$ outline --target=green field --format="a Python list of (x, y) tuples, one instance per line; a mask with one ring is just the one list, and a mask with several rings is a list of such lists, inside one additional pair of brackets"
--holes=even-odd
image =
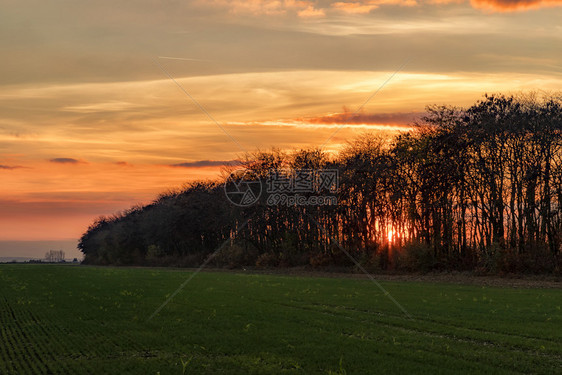
[(186, 271), (154, 269), (101, 268), (79, 266), (27, 265), (0, 265), (0, 374), (215, 374), (220, 373), (243, 374), (313, 373), (324, 374), (427, 373), (537, 373), (550, 374), (562, 372), (562, 289), (518, 289), (407, 282), (385, 282), (381, 283), (414, 317), (409, 320), (372, 282), (365, 280), (262, 275), (216, 272), (200, 272), (151, 322), (146, 320), (190, 274)]

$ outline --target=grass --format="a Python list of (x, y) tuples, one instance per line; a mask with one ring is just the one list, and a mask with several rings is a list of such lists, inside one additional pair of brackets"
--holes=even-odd
[(188, 276), (188, 272), (174, 270), (42, 265), (0, 265), (0, 374), (221, 374), (294, 374), (453, 373), (559, 373), (562, 367), (562, 289), (515, 289), (407, 282), (382, 282), (383, 286), (415, 317), (410, 320), (369, 280), (299, 277), (203, 272), (198, 275), (151, 321), (145, 321)]

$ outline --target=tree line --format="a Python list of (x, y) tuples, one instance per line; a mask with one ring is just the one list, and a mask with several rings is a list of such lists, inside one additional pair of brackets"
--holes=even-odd
[(48, 262), (53, 263), (57, 263), (64, 262), (65, 260), (65, 252), (61, 250), (58, 251), (54, 250), (49, 250), (45, 255), (45, 261)]
[[(391, 138), (365, 134), (351, 141), (336, 154), (317, 149), (257, 151), (243, 156), (240, 166), (226, 167), (222, 178), (212, 181), (200, 181), (187, 184), (183, 189), (163, 194), (149, 205), (135, 207), (110, 217), (99, 218), (83, 235), (79, 244), (86, 264), (119, 264), (195, 266), (207, 261), (217, 266), (244, 266), (281, 267), (302, 266), (332, 268), (354, 267), (359, 264), (370, 269), (416, 271), (445, 270), (473, 270), (491, 273), (521, 272), (560, 273), (562, 240), (562, 99), (553, 96), (547, 97), (490, 95), (468, 108), (429, 106), (424, 117), (415, 122), (413, 130)], [(340, 172), (336, 206), (267, 205), (263, 196), (257, 204), (246, 207), (235, 206), (225, 197), (224, 182), (229, 173), (240, 168), (251, 171), (262, 182), (273, 172), (334, 169)]]

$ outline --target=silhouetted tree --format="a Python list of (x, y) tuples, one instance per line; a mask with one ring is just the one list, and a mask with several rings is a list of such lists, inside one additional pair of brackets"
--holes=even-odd
[[(237, 226), (248, 218), (253, 218), (230, 244), (233, 251), (245, 251), (258, 264), (281, 265), (353, 265), (330, 240), (335, 239), (363, 264), (384, 268), (430, 269), (435, 268), (471, 269), (477, 267), (490, 271), (559, 271), (559, 255), (562, 244), (562, 105), (561, 97), (512, 96), (490, 95), (466, 109), (443, 106), (429, 106), (425, 115), (416, 122), (414, 130), (400, 134), (391, 140), (366, 133), (350, 142), (335, 155), (313, 148), (287, 152), (276, 149), (249, 153), (242, 156), (240, 165), (226, 166), (221, 180), (192, 182), (180, 190), (163, 194), (147, 206), (137, 206), (116, 215), (97, 219), (82, 236), (79, 245), (86, 264), (159, 264), (198, 265), (217, 248), (232, 237)], [(340, 175), (337, 207), (266, 204), (266, 193), (255, 206), (238, 207), (228, 203), (223, 190), (224, 181), (234, 169), (250, 170), (266, 191), (265, 181), (270, 174), (294, 176), (297, 171), (335, 169)]]

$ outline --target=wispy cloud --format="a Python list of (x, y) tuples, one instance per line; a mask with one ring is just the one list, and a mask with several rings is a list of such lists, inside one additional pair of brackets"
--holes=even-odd
[(84, 162), (77, 159), (72, 158), (68, 158), (62, 157), (64, 158), (55, 158), (48, 160), (53, 163), (66, 164), (73, 164), (84, 163)]
[(398, 0), (368, 0), (366, 1), (357, 1), (335, 2), (331, 4), (331, 7), (337, 10), (345, 13), (354, 14), (363, 14), (368, 13), (377, 8), (384, 5), (394, 5), (411, 7), (412, 6), (417, 6), (419, 3), (415, 0), (404, 0), (406, 1)]
[(193, 58), (174, 57), (166, 56), (158, 56), (159, 59), (166, 59), (175, 60), (190, 61), (209, 62), (211, 61), (209, 60)]
[(0, 165), (0, 170), (12, 170), (17, 169), (24, 168), (26, 167), (20, 166), (4, 165)]
[(358, 113), (354, 114), (344, 108), (344, 112), (325, 115), (323, 116), (298, 118), (294, 121), (311, 124), (358, 124), (391, 125), (409, 125), (424, 114), (423, 112), (404, 112), (371, 114), (367, 113)]
[(197, 0), (197, 4), (204, 7), (209, 6), (220, 9), (228, 9), (229, 13), (238, 14), (265, 15), (284, 15), (297, 14), (297, 16), (304, 18), (315, 17), (325, 15), (324, 10), (316, 7), (316, 1), (308, 0), (246, 0)]
[(238, 160), (219, 161), (217, 160), (200, 160), (198, 161), (186, 162), (182, 163), (172, 164), (169, 166), (176, 167), (190, 168), (211, 167), (229, 165), (236, 165), (241, 162)]
[(67, 106), (63, 108), (64, 111), (80, 113), (88, 114), (91, 113), (108, 112), (112, 112), (130, 110), (137, 108), (138, 104), (120, 101), (109, 101), (111, 102), (90, 103), (86, 105)]

